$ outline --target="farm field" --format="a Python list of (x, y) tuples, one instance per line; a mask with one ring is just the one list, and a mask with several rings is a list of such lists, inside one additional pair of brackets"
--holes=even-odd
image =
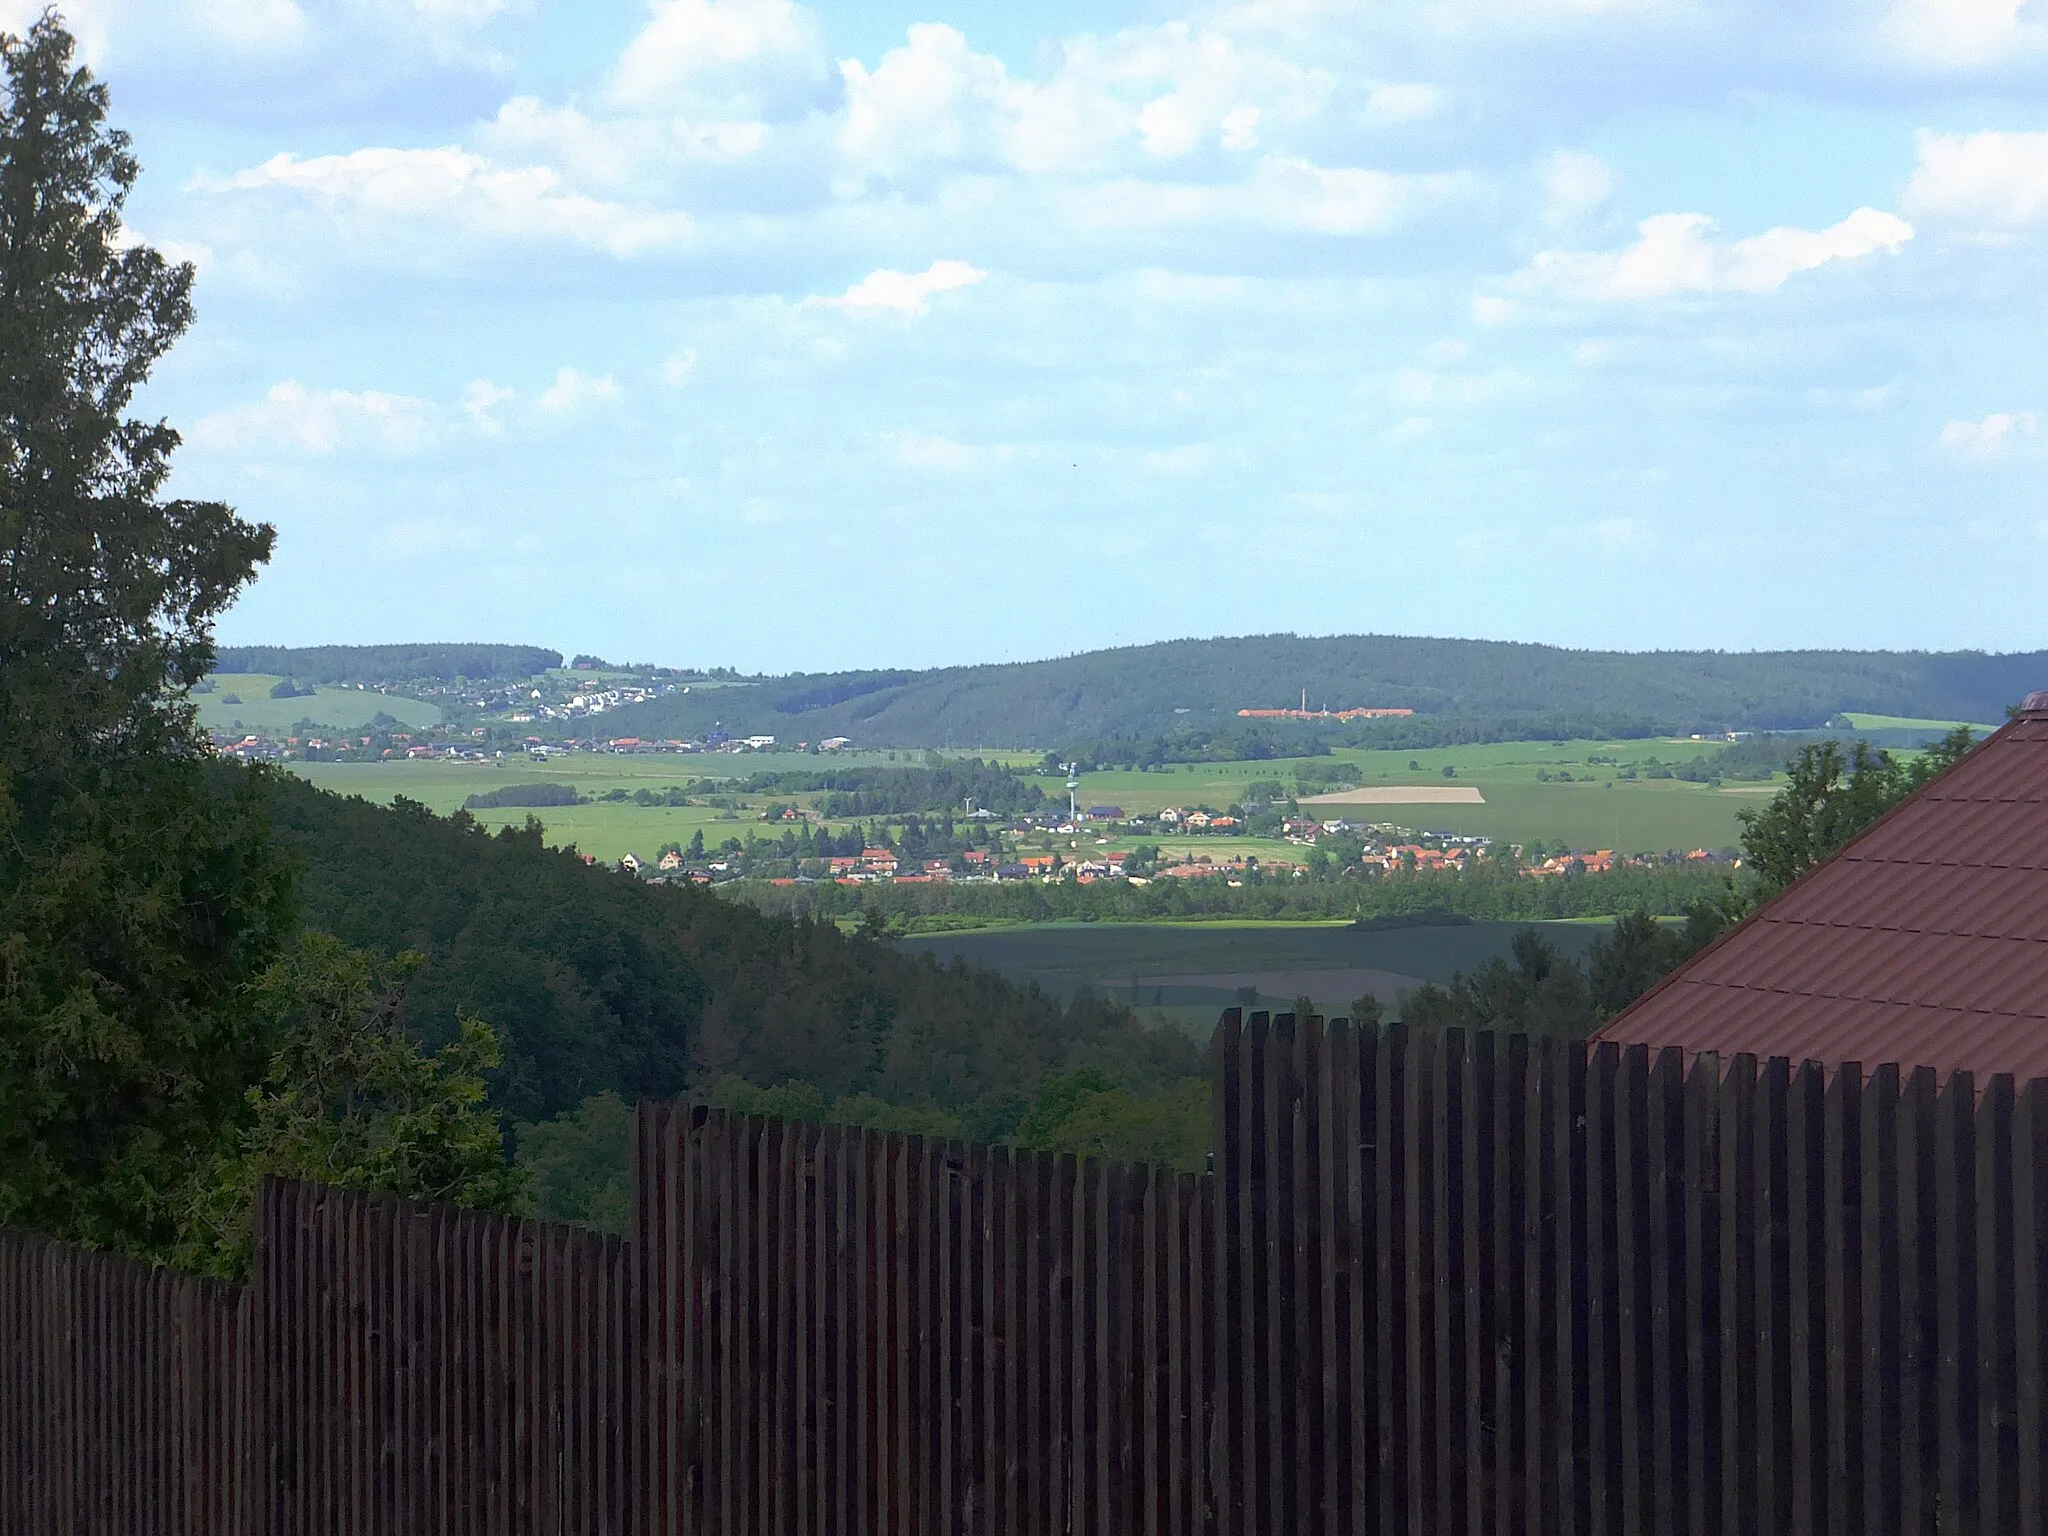
[[(993, 968), (1067, 999), (1084, 986), (1205, 1035), (1221, 1009), (1239, 1004), (1239, 988), (1254, 987), (1260, 1008), (1285, 1009), (1300, 995), (1310, 996), (1327, 1015), (1345, 1012), (1352, 998), (1369, 991), (1386, 1002), (1424, 980), (1447, 983), (1460, 971), (1469, 972), (1493, 955), (1505, 955), (1520, 923), (1482, 923), (1362, 930), (1345, 923), (1255, 923), (1203, 922), (1182, 924), (1052, 923), (910, 937), (898, 941), (898, 948)], [(1582, 955), (1604, 928), (1601, 923), (1544, 923), (1534, 925), (1565, 953)]]
[(1962, 721), (1922, 719), (1851, 712), (1845, 712), (1840, 718), (1846, 721), (1852, 730), (1930, 730), (1949, 731), (1960, 725), (1968, 725), (1980, 739), (1999, 727), (1989, 724)]
[[(1739, 839), (1738, 811), (1769, 794), (1771, 785), (1714, 787), (1669, 779), (1611, 780), (1616, 766), (1656, 757), (1668, 764), (1719, 751), (1719, 744), (1688, 741), (1513, 743), (1423, 752), (1347, 752), (1324, 758), (1184, 765), (1157, 772), (1109, 771), (1081, 775), (1080, 805), (1116, 805), (1129, 814), (1205, 804), (1221, 809), (1244, 798), (1249, 786), (1262, 780), (1293, 786), (1297, 767), (1353, 763), (1363, 788), (1392, 792), (1476, 790), (1479, 802), (1321, 806), (1320, 813), (1524, 843), (1534, 839), (1633, 852), (1732, 847)], [(818, 770), (821, 765), (884, 767), (920, 761), (922, 754), (874, 752), (820, 758), (794, 752), (674, 754), (572, 753), (537, 761), (519, 755), (480, 764), (425, 760), (351, 764), (291, 763), (291, 769), (323, 788), (385, 802), (401, 794), (446, 815), (470, 795), (511, 784), (556, 781), (593, 797), (612, 789), (662, 789), (700, 778), (739, 778), (762, 772)], [(536, 810), (551, 843), (569, 843), (608, 861), (630, 851), (645, 859), (667, 841), (686, 843), (697, 829), (712, 843), (767, 830), (754, 814), (769, 798), (757, 795), (741, 810), (604, 803)], [(1041, 840), (1070, 857), (1151, 842), (1176, 859), (1184, 854), (1300, 861), (1305, 850), (1280, 840), (1218, 837), (1118, 838), (1102, 843), (1084, 835)], [(526, 809), (504, 808), (473, 813), (492, 828), (525, 821)], [(1063, 779), (1042, 780), (1050, 801), (1064, 799)], [(1015, 767), (1037, 762), (1026, 754), (1004, 754)], [(1588, 757), (1614, 758), (1615, 763), (1588, 764)]]
[(287, 736), (302, 718), (339, 730), (352, 730), (369, 724), (380, 712), (417, 730), (441, 723), (442, 711), (433, 703), (351, 687), (321, 685), (312, 696), (272, 699), (269, 692), (282, 678), (257, 674), (213, 674), (214, 691), (192, 695), (203, 727), (210, 731), (241, 730)]
[(1420, 751), (1342, 751), (1323, 758), (1185, 765), (1158, 772), (1112, 771), (1081, 776), (1081, 805), (1113, 804), (1130, 813), (1205, 804), (1220, 808), (1243, 799), (1249, 785), (1262, 780), (1291, 786), (1298, 767), (1321, 771), (1345, 762), (1355, 766), (1361, 790), (1476, 791), (1482, 802), (1320, 804), (1317, 813), (1523, 843), (1536, 838), (1631, 852), (1733, 847), (1741, 836), (1737, 812), (1772, 785), (1720, 789), (1673, 779), (1613, 779), (1616, 768), (1656, 758), (1669, 766), (1722, 750), (1721, 742), (1657, 739), (1619, 742), (1525, 742)]

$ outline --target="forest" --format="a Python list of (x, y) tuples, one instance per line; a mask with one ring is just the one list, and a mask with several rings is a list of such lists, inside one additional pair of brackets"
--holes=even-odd
[[(844, 734), (867, 746), (1019, 746), (1089, 750), (1102, 761), (1137, 762), (1158, 743), (1161, 761), (1190, 760), (1181, 753), (1234, 758), (1300, 754), (1304, 740), (1404, 747), (1501, 739), (1605, 738), (1750, 730), (1813, 730), (1843, 711), (1926, 719), (1994, 721), (2048, 671), (2048, 653), (1788, 651), (1774, 652), (1595, 652), (1507, 642), (1379, 636), (1304, 637), (1280, 634), (1227, 639), (1182, 640), (1016, 664), (800, 675), (666, 697), (605, 714), (603, 732), (657, 738), (760, 732), (813, 741)], [(1305, 690), (1309, 708), (1396, 707), (1416, 710), (1415, 718), (1371, 722), (1247, 723), (1237, 710), (1295, 706)]]
[(768, 1085), (795, 1078), (833, 1096), (870, 1094), (895, 1105), (946, 1109), (985, 1136), (1007, 1135), (1039, 1078), (1092, 1065), (1137, 1088), (1161, 1087), (1200, 1070), (1196, 1047), (1183, 1037), (1149, 1030), (1118, 1003), (1062, 1004), (992, 973), (939, 967), (823, 921), (778, 918), (698, 889), (649, 885), (542, 845), (537, 827), (488, 834), (463, 814), (443, 819), (408, 801), (389, 808), (326, 794), (287, 776), (261, 775), (275, 835), (297, 862), (306, 922), (350, 945), (384, 956), (414, 949), (426, 959), (407, 991), (402, 1021), (430, 1044), (450, 1039), (462, 1014), (489, 1020), (505, 1042), (493, 1101), (524, 1120), (552, 1116), (599, 1092), (672, 1097), (729, 1075)]

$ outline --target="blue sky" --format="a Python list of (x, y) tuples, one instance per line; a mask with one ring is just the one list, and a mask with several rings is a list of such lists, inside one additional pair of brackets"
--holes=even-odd
[(199, 321), (147, 399), (186, 433), (175, 485), (277, 524), (279, 556), (220, 628), (228, 643), (504, 638), (668, 663), (791, 669), (1015, 659), (1177, 636), (1276, 630), (1460, 634), (1618, 647), (2048, 646), (2039, 573), (2048, 550), (2048, 4), (2041, 0), (1815, 0), (1796, 6), (1674, 0), (1103, 0), (869, 0), (76, 0), (69, 14), (144, 159), (134, 229), (199, 263)]

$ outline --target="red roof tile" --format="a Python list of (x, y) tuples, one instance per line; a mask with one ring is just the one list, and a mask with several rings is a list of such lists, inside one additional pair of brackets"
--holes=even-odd
[(1602, 1041), (1766, 1057), (1973, 1071), (1980, 1084), (1993, 1074), (2048, 1078), (2048, 697), (2036, 695), (2025, 712), (1949, 771), (1684, 966), (1599, 1032)]

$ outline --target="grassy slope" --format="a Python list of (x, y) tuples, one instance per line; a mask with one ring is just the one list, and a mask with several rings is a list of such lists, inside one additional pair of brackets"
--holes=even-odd
[[(380, 711), (417, 729), (438, 724), (443, 716), (438, 706), (428, 702), (349, 687), (319, 686), (314, 696), (273, 699), (268, 696), (280, 677), (262, 674), (215, 673), (215, 691), (194, 696), (203, 727), (224, 732), (237, 727), (279, 735), (288, 734), (299, 720), (307, 718), (340, 731), (367, 725)], [(232, 693), (242, 702), (230, 705), (224, 698)]]

